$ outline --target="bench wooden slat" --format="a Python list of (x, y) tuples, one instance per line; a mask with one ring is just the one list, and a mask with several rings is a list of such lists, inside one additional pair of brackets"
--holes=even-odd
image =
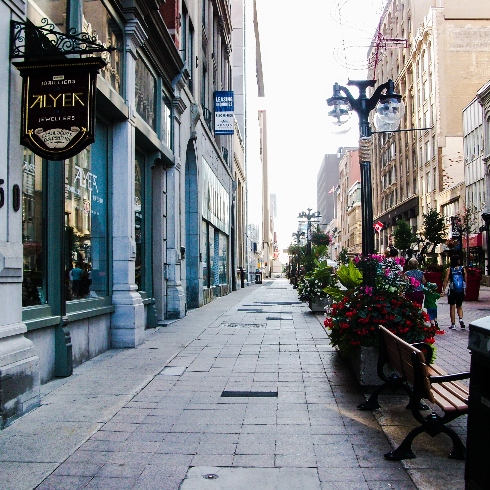
[(442, 384), (432, 384), (432, 391), (434, 395), (435, 403), (440, 407), (446, 412), (459, 411), (463, 412), (467, 411), (468, 406), (464, 400), (448, 391)]

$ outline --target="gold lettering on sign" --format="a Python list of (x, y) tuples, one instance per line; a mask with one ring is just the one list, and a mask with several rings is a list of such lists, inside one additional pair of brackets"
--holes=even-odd
[[(81, 98), (83, 95), (83, 93), (64, 93), (62, 94), (54, 95), (50, 94), (44, 95), (32, 95), (34, 100), (29, 108), (32, 109), (37, 106), (41, 109), (46, 108), (53, 108), (57, 107), (57, 104), (61, 103), (61, 107), (74, 107), (77, 105), (85, 106), (84, 102)], [(61, 97), (60, 101), (57, 100)]]

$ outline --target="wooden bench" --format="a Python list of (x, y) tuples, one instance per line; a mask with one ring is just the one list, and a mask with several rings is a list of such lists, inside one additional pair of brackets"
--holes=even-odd
[[(374, 391), (368, 401), (358, 407), (363, 410), (371, 410), (379, 407), (378, 400), (378, 395), (386, 388), (396, 389), (401, 387), (410, 395), (410, 401), (407, 407), (411, 410), (414, 417), (421, 425), (413, 429), (405, 438), (398, 448), (386, 454), (385, 458), (395, 461), (416, 457), (410, 448), (416, 436), (425, 431), (432, 437), (445, 432), (451, 439), (453, 443), (453, 449), (449, 457), (455, 459), (465, 459), (466, 449), (460, 438), (453, 429), (446, 426), (447, 423), (468, 412), (468, 403), (469, 391), (467, 387), (456, 381), (469, 378), (469, 372), (448, 375), (439, 367), (429, 363), (432, 356), (432, 348), (427, 344), (409, 344), (380, 325), (379, 329), (380, 345), (380, 354), (378, 362), (378, 374), (385, 383)], [(433, 409), (429, 415), (423, 415), (420, 411), (430, 409), (426, 405), (422, 404), (422, 400), (426, 400), (443, 411), (443, 416), (438, 415)], [(383, 367), (388, 362), (396, 373), (389, 376), (384, 375)]]

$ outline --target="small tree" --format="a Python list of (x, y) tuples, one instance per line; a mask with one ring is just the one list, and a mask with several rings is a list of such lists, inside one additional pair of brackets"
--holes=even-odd
[(338, 255), (338, 263), (346, 265), (349, 263), (348, 249), (346, 247), (342, 247), (342, 248), (339, 254)]
[[(479, 211), (476, 206), (469, 206), (471, 207), (463, 208), (456, 216), (457, 224), (458, 226), (462, 245), (463, 245), (463, 240), (466, 246), (466, 258), (465, 263), (467, 267), (470, 261), (469, 250), (469, 241), (470, 235), (477, 232), (479, 227)], [(462, 247), (461, 245), (461, 254), (462, 252)]]
[(445, 241), (446, 237), (446, 226), (445, 217), (438, 212), (437, 210), (430, 208), (426, 214), (423, 214), (423, 226), (420, 234), (422, 239), (423, 246), (418, 255), (419, 257), (419, 261), (422, 265), (425, 261), (425, 257), (428, 252), (431, 245), (432, 247), (430, 253), (434, 253), (437, 246)]
[(417, 237), (412, 231), (409, 223), (402, 219), (397, 221), (393, 235), (395, 247), (399, 249), (402, 253), (402, 255), (407, 255), (410, 259), (413, 253), (412, 244), (417, 242)]

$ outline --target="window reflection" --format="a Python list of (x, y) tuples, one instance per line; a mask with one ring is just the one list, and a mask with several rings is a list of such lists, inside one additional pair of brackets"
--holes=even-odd
[(37, 0), (34, 2), (28, 2), (28, 16), (30, 20), (39, 25), (40, 19), (43, 18), (48, 18), (51, 23), (57, 26), (60, 32), (67, 33), (68, 31), (66, 24), (67, 18), (67, 0)]
[(138, 290), (143, 290), (142, 276), (143, 272), (143, 261), (142, 263), (143, 252), (142, 248), (143, 244), (143, 227), (144, 219), (143, 196), (143, 177), (142, 173), (144, 162), (143, 155), (137, 152), (135, 160), (135, 230), (136, 252), (135, 280)]
[(45, 293), (43, 286), (43, 271), (42, 218), (43, 205), (42, 194), (42, 172), (43, 162), (41, 158), (35, 155), (29, 149), (24, 149), (23, 158), (23, 183), (22, 196), (23, 200), (22, 215), (23, 264), (22, 306), (31, 306), (46, 303)]
[(136, 59), (135, 88), (136, 110), (146, 123), (154, 130), (156, 130), (156, 79), (141, 58)]
[(96, 36), (98, 42), (108, 47), (113, 46), (117, 48), (115, 51), (99, 53), (106, 63), (106, 66), (101, 69), (100, 74), (112, 87), (117, 93), (121, 93), (122, 53), (122, 33), (119, 26), (99, 0), (84, 0), (83, 7), (83, 24), (82, 31), (87, 33), (91, 36)]
[(65, 161), (65, 242), (66, 252), (65, 259), (66, 295), (67, 300), (98, 297), (106, 295), (108, 291), (107, 201), (107, 127), (99, 122), (97, 128), (98, 139), (96, 144), (89, 147), (77, 155)]

